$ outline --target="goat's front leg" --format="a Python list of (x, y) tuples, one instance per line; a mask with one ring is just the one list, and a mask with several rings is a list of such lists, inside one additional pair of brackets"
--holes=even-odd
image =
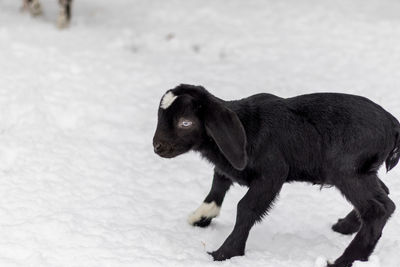
[(214, 172), (214, 176), (211, 189), (209, 193), (203, 202), (198, 209), (191, 214), (188, 218), (188, 223), (194, 226), (206, 227), (210, 224), (212, 219), (219, 215), (220, 208), (224, 199), (226, 193), (229, 189), (233, 182), (228, 178), (218, 173)]
[(267, 213), (277, 195), (282, 187), (283, 183), (282, 179), (277, 180), (261, 177), (252, 183), (251, 184), (249, 190), (239, 202), (237, 208), (237, 214), (236, 223), (232, 232), (218, 250), (210, 253), (213, 257), (214, 260), (219, 261), (225, 260), (235, 256), (239, 256), (244, 255), (245, 246), (250, 230), (255, 223), (256, 222), (261, 220), (263, 216)]

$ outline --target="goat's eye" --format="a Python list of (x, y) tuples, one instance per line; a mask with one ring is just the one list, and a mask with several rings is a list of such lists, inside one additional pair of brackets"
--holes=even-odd
[(183, 128), (187, 128), (191, 126), (192, 126), (193, 122), (189, 120), (180, 120), (179, 123), (179, 127)]

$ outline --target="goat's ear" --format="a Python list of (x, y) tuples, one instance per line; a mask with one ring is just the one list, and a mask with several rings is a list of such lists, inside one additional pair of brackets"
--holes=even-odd
[(216, 143), (222, 153), (235, 169), (242, 170), (247, 166), (247, 154), (246, 150), (247, 140), (244, 128), (236, 113), (225, 107), (220, 103), (216, 101), (211, 101), (206, 109), (204, 117), (206, 130)]

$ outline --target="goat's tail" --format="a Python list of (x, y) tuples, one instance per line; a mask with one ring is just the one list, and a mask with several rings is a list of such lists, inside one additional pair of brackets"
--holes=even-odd
[(400, 157), (400, 127), (398, 127), (396, 131), (395, 142), (394, 148), (392, 150), (389, 154), (385, 161), (387, 172), (388, 172), (398, 164)]

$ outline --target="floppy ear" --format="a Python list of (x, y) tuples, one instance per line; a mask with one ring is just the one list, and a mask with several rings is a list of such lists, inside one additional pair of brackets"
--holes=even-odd
[(220, 103), (216, 101), (210, 101), (207, 106), (204, 117), (206, 130), (216, 143), (222, 153), (235, 169), (242, 170), (247, 166), (247, 155), (246, 148), (247, 140), (245, 131), (241, 122), (236, 114), (236, 113), (225, 107)]

